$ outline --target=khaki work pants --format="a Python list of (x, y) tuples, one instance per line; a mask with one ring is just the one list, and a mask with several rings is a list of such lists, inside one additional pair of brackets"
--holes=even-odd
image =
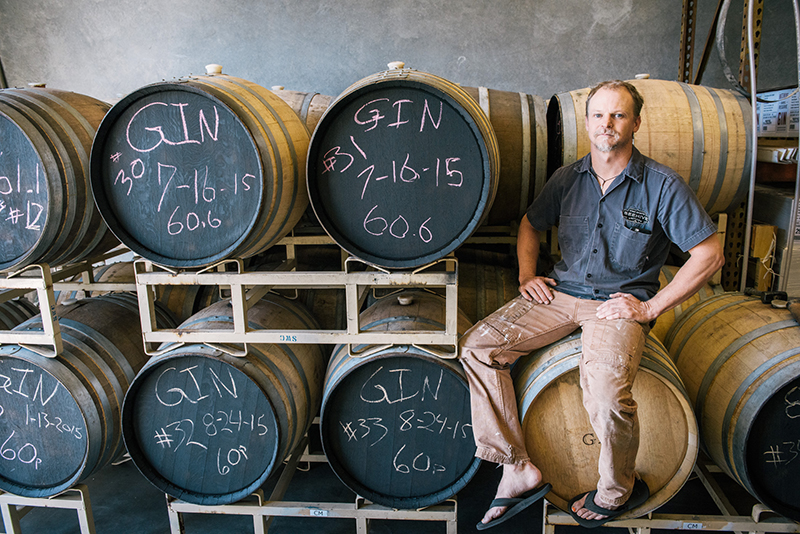
[(460, 340), (460, 359), (469, 380), (473, 429), (477, 447), (476, 456), (495, 463), (524, 463), (528, 458), (509, 367), (520, 357), (559, 340), (577, 329), (582, 328), (582, 354), (580, 364), (580, 382), (583, 393), (583, 403), (601, 447), (598, 469), (600, 475), (596, 504), (615, 506), (624, 503), (630, 495), (634, 482), (635, 460), (639, 444), (639, 429), (636, 404), (630, 391), (640, 362), (648, 326), (629, 320), (601, 320), (596, 317), (596, 309), (603, 302), (577, 298), (556, 291), (550, 304), (539, 304), (519, 296), (474, 326)]

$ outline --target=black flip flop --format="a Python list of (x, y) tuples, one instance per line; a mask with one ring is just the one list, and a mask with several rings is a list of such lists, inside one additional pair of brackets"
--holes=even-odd
[(484, 530), (495, 526), (516, 515), (543, 498), (550, 491), (552, 487), (550, 483), (545, 483), (532, 490), (530, 490), (517, 497), (509, 498), (498, 498), (493, 500), (490, 505), (490, 508), (497, 507), (508, 507), (505, 513), (501, 516), (486, 523), (479, 522), (476, 527), (479, 530)]
[(596, 490), (589, 491), (583, 507), (595, 513), (607, 516), (603, 519), (588, 520), (580, 517), (573, 510), (573, 504), (579, 500), (585, 494), (580, 494), (572, 499), (569, 503), (568, 507), (568, 511), (573, 518), (582, 526), (586, 528), (593, 528), (598, 527), (610, 521), (626, 512), (643, 504), (650, 496), (649, 488), (643, 480), (636, 478), (632, 492), (629, 498), (623, 505), (616, 509), (608, 509), (598, 506), (594, 501)]

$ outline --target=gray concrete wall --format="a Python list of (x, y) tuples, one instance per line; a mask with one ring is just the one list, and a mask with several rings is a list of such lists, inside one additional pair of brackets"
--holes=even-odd
[[(548, 98), (554, 93), (578, 89), (607, 78), (630, 78), (645, 71), (655, 78), (674, 80), (679, 76), (679, 46), (682, 0), (370, 0), (138, 0), (0, 0), (0, 57), (10, 87), (41, 81), (55, 88), (72, 90), (111, 102), (148, 83), (204, 72), (204, 64), (221, 63), (226, 73), (269, 87), (281, 84), (288, 89), (337, 95), (356, 80), (385, 69), (388, 61), (403, 60), (407, 66), (438, 75), (460, 84), (531, 93)], [(797, 69), (791, 1), (766, 0), (759, 90), (797, 84)], [(729, 61), (738, 68), (743, 1), (732, 1), (728, 26)], [(694, 0), (698, 5), (697, 40), (701, 48), (716, 6), (715, 0)], [(728, 88), (714, 49), (702, 84)]]

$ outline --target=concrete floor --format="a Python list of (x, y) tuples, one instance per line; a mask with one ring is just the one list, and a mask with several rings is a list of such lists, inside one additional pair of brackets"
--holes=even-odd
[[(169, 532), (169, 522), (164, 495), (147, 481), (130, 461), (117, 465), (108, 465), (83, 482), (88, 486), (97, 534), (165, 534)], [(283, 500), (307, 502), (354, 502), (355, 495), (342, 484), (325, 463), (313, 463), (307, 471), (297, 470)], [(475, 532), (475, 527), (492, 498), (500, 473), (492, 464), (484, 463), (476, 475), (458, 497), (458, 533)], [(72, 534), (80, 532), (77, 515), (73, 510), (35, 508), (20, 521), (22, 534)], [(272, 534), (355, 534), (355, 520), (347, 519), (277, 517), (268, 530)], [(253, 526), (251, 517), (184, 514), (185, 534), (216, 534), (253, 533)], [(719, 514), (718, 510), (698, 479), (692, 476), (681, 491), (670, 501), (659, 509), (657, 513), (686, 514)], [(370, 523), (370, 534), (444, 534), (446, 526), (441, 522), (379, 520)], [(542, 527), (542, 507), (537, 505), (493, 530), (506, 533), (538, 533)], [(749, 515), (753, 500), (741, 487), (735, 484), (725, 474), (716, 474), (716, 478), (741, 515)], [(578, 534), (586, 531), (579, 527), (558, 527), (558, 534)], [(596, 530), (597, 534), (626, 531), (604, 527)], [(271, 480), (264, 486), (267, 496), (275, 482)]]

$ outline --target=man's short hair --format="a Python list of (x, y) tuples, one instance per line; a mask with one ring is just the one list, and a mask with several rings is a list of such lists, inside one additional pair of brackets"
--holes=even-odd
[(639, 117), (644, 101), (643, 97), (631, 83), (620, 80), (611, 80), (602, 82), (591, 88), (586, 101), (586, 115), (588, 116), (589, 103), (591, 99), (598, 90), (605, 88), (616, 90), (626, 89), (633, 99), (634, 109), (634, 118)]

